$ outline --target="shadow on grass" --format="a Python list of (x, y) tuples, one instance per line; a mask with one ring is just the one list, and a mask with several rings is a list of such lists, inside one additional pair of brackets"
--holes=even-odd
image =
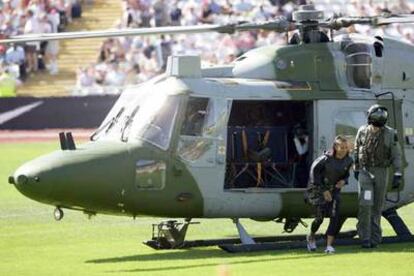
[(98, 264), (109, 263), (132, 262), (138, 261), (141, 262), (145, 261), (166, 260), (193, 260), (215, 258), (232, 258), (244, 256), (266, 256), (275, 254), (283, 252), (278, 252), (272, 251), (251, 253), (233, 254), (227, 253), (217, 248), (213, 248), (209, 249), (192, 249), (176, 251), (155, 251), (154, 253), (137, 255), (125, 256), (112, 258), (89, 260), (85, 263), (91, 263)]
[[(191, 264), (168, 266), (160, 266), (149, 268), (141, 268), (126, 270), (108, 271), (109, 273), (130, 272), (147, 272), (166, 271), (180, 269), (189, 269), (207, 267), (213, 267), (221, 265), (224, 260), (226, 264), (230, 265), (273, 262), (275, 261), (308, 259), (312, 258), (329, 257), (329, 255), (324, 254), (321, 248), (317, 253), (307, 254), (306, 250), (291, 250), (275, 251), (255, 252), (236, 254), (229, 254), (217, 248), (210, 248), (208, 249), (193, 249), (177, 251), (158, 251), (148, 254), (135, 255), (91, 260), (86, 261), (86, 263), (93, 264), (124, 263), (122, 262), (145, 262), (150, 261), (175, 260), (179, 261), (190, 260), (205, 260), (219, 258), (221, 261), (199, 264)], [(414, 243), (383, 245), (381, 247), (373, 249), (363, 249), (357, 246), (338, 246), (336, 255), (361, 254), (369, 254), (377, 252), (386, 253), (399, 253), (403, 252), (410, 253), (414, 252)], [(240, 260), (241, 257), (260, 257), (260, 259), (248, 260)]]
[[(257, 260), (249, 260), (227, 261), (229, 260), (209, 263), (197, 264), (192, 265), (172, 266), (159, 267), (147, 268), (140, 268), (127, 270), (107, 271), (110, 273), (141, 272), (149, 272), (170, 271), (182, 269), (189, 269), (211, 267), (217, 267), (224, 264), (229, 265), (234, 265), (241, 264), (245, 265), (247, 264), (262, 263), (266, 263), (273, 262), (279, 260), (289, 260), (300, 259), (303, 257), (293, 256), (288, 257), (280, 258), (268, 258)], [(307, 256), (303, 256), (304, 258), (315, 257), (320, 257), (325, 255), (312, 255)]]
[[(141, 272), (151, 272), (168, 271), (182, 269), (190, 269), (208, 267), (216, 267), (224, 263), (227, 265), (248, 264), (259, 263), (266, 263), (281, 260), (291, 260), (324, 257), (326, 254), (308, 254), (304, 251), (289, 251), (289, 253), (299, 253), (302, 255), (285, 255), (286, 251), (274, 252), (276, 251), (236, 254), (230, 254), (217, 249), (205, 249), (203, 250), (198, 249), (194, 250), (190, 250), (177, 252), (159, 253), (154, 253), (143, 255), (137, 255), (87, 261), (87, 263), (96, 263), (94, 264), (105, 263), (132, 262), (148, 261), (177, 260), (183, 261), (188, 260), (206, 260), (215, 258), (220, 260), (206, 263), (177, 265), (169, 266), (163, 266), (157, 265), (156, 267), (131, 269), (127, 270), (121, 270), (107, 271), (110, 273)], [(241, 259), (243, 257), (260, 257), (260, 259), (249, 260)]]

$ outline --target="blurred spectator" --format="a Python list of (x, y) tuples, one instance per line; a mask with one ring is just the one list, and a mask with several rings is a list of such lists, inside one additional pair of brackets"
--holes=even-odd
[(78, 86), (83, 88), (86, 87), (90, 87), (94, 85), (95, 83), (95, 76), (94, 78), (95, 73), (93, 67), (88, 67), (90, 68), (80, 68), (77, 73), (78, 75)]
[(155, 26), (157, 27), (166, 26), (169, 24), (169, 18), (168, 7), (164, 0), (156, 0), (153, 5), (154, 13)]
[[(72, 11), (77, 12), (76, 16), (80, 16), (80, 3), (87, 0), (0, 0), (0, 37), (2, 38), (15, 35), (43, 33), (51, 33), (64, 30), (67, 22), (71, 20)], [(59, 45), (57, 41), (52, 41), (48, 42), (29, 42), (22, 45), (0, 45), (0, 51), (1, 69), (3, 82), (7, 83), (9, 77), (12, 77), (17, 84), (26, 79), (29, 73), (35, 72), (39, 69), (48, 69), (49, 74), (55, 74), (58, 72), (57, 61), (57, 57), (59, 49)]]
[[(38, 42), (27, 42), (26, 45), (25, 49), (27, 64), (27, 70), (28, 72), (37, 71), (38, 67), (38, 63), (37, 56), (40, 49), (40, 43)], [(34, 16), (34, 12), (33, 11), (29, 9), (26, 14), (27, 20), (24, 27), (24, 34), (33, 34), (40, 33), (41, 30), (39, 25), (39, 20)]]
[(3, 66), (0, 69), (0, 97), (12, 97), (16, 96), (16, 81)]
[(172, 53), (171, 44), (171, 40), (166, 39), (164, 35), (161, 35), (161, 40), (159, 44), (157, 46), (157, 62), (163, 70), (165, 70), (167, 62), (168, 56), (170, 56)]
[(178, 2), (180, 1), (176, 0), (171, 9), (170, 14), (170, 21), (172, 26), (177, 26), (181, 25), (182, 11), (178, 4)]
[(15, 78), (19, 78), (23, 82), (26, 78), (25, 56), (25, 53), (23, 47), (19, 45), (13, 44), (12, 44), (6, 52), (5, 59), (6, 64), (9, 66), (17, 66), (18, 68), (18, 73)]
[(107, 72), (104, 84), (110, 86), (123, 86), (126, 78), (126, 74), (119, 68), (119, 64), (116, 62), (112, 62), (110, 65), (108, 70), (107, 71)]
[[(54, 75), (58, 73), (59, 69), (58, 68), (57, 58), (59, 51), (59, 41), (49, 41), (45, 50), (45, 54), (46, 60), (47, 65), (46, 66), (50, 73), (50, 74)], [(58, 31), (58, 27), (60, 23), (60, 18), (59, 14), (56, 9), (51, 9), (50, 13), (47, 16), (47, 20), (50, 25), (52, 34), (53, 33), (57, 33)]]

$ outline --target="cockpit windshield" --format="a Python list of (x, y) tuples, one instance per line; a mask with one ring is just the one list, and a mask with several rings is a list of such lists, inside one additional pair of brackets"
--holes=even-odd
[(95, 132), (91, 137), (92, 142), (93, 141), (101, 139), (112, 140), (118, 140), (124, 130), (124, 127), (127, 121), (130, 121), (131, 113), (136, 112), (141, 104), (142, 99), (148, 94), (147, 90), (140, 86), (135, 87), (131, 87), (124, 91), (99, 128)]
[(159, 86), (158, 84), (150, 83), (152, 84), (139, 87), (131, 88), (124, 93), (115, 105), (97, 131), (92, 135), (91, 140), (105, 139), (106, 140), (119, 140), (126, 142), (132, 140), (141, 139), (164, 149), (168, 148), (172, 132), (174, 122), (178, 109), (180, 97), (176, 95), (170, 95), (171, 91), (167, 91), (164, 86)]
[(153, 144), (164, 150), (168, 148), (172, 133), (174, 121), (177, 113), (180, 100), (180, 96), (172, 95), (160, 94), (162, 95), (153, 95), (147, 98), (142, 104), (140, 109), (135, 116), (132, 125), (129, 138), (138, 138)]

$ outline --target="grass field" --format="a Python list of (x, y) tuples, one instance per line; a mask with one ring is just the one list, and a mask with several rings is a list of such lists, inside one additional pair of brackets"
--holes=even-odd
[[(336, 255), (325, 255), (322, 249), (311, 255), (305, 250), (277, 251), (243, 254), (228, 254), (215, 247), (199, 248), (190, 250), (156, 251), (145, 246), (140, 242), (151, 237), (151, 224), (161, 220), (157, 218), (138, 218), (134, 220), (122, 217), (98, 216), (90, 220), (82, 213), (66, 211), (64, 220), (55, 223), (52, 214), (54, 207), (40, 204), (23, 197), (13, 186), (7, 183), (7, 177), (24, 161), (58, 148), (58, 143), (17, 143), (13, 144), (0, 144), (0, 275), (161, 275), (414, 275), (414, 244), (383, 245), (378, 249), (367, 251), (355, 246), (349, 247), (338, 247)], [(202, 239), (236, 236), (236, 229), (230, 220), (200, 220), (201, 224), (191, 226), (188, 233), (188, 239)], [(244, 220), (243, 222), (250, 234), (257, 235), (273, 235), (282, 233), (281, 226), (272, 222), (263, 223)], [(400, 213), (414, 232), (414, 205), (401, 209)], [(389, 235), (394, 234), (387, 222), (383, 222), (385, 234)], [(354, 229), (355, 220), (349, 220), (344, 229)], [(308, 230), (300, 225), (295, 233), (304, 233)]]

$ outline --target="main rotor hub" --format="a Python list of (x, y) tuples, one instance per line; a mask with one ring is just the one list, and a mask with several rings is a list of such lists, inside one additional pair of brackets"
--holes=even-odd
[(319, 10), (316, 10), (313, 4), (308, 4), (310, 5), (301, 5), (298, 10), (293, 12), (292, 17), (294, 21), (298, 22), (317, 21), (322, 20), (324, 19), (324, 15), (323, 11)]

